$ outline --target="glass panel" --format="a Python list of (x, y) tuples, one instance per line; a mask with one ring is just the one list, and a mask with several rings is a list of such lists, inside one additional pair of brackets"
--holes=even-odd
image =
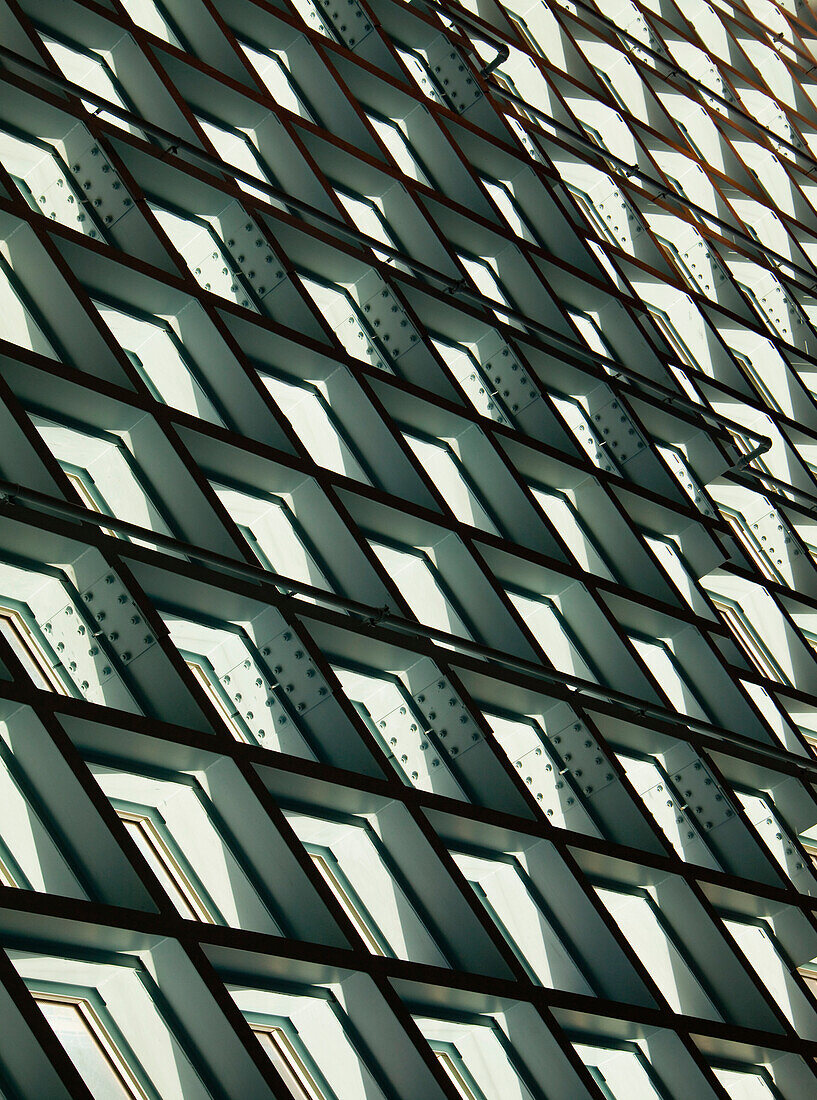
[(0, 334), (4, 339), (55, 360), (60, 359), (22, 298), (0, 255)]
[(45, 1000), (37, 997), (38, 1005), (77, 1069), (83, 1081), (96, 1100), (131, 1100), (135, 1097), (143, 1097), (143, 1093), (127, 1086), (112, 1054), (94, 1032), (79, 1004), (68, 1001)]
[(563, 494), (532, 488), (531, 492), (566, 544), (570, 552), (582, 569), (611, 581), (616, 580), (600, 553), (586, 531), (577, 511)]
[(450, 509), (459, 520), (494, 534), (499, 533), (450, 451), (444, 444), (434, 443), (416, 437), (407, 433), (403, 433), (405, 440), (445, 499)]
[(153, 0), (122, 0), (123, 5), (128, 14), (136, 24), (172, 45), (180, 49), (184, 48), (178, 37), (174, 32), (168, 19)]
[(276, 497), (265, 500), (217, 483), (211, 482), (219, 499), (245, 536), (262, 565), (274, 572), (325, 589), (331, 588), (300, 535), (296, 518), (283, 501)]
[(465, 625), (443, 592), (431, 568), (423, 555), (406, 551), (369, 540), (370, 545), (419, 621), (438, 629), (466, 637), (471, 636)]
[[(41, 36), (43, 43), (66, 78), (96, 95), (121, 108), (128, 109), (127, 105), (120, 94), (118, 87), (102, 58), (89, 53), (81, 52), (42, 33)], [(124, 122), (117, 116), (103, 110), (97, 111), (96, 105), (83, 100), (83, 104), (90, 113), (98, 113), (100, 118), (141, 137), (142, 133), (139, 129)]]
[(392, 122), (368, 114), (369, 121), (403, 173), (416, 181), (429, 186), (429, 180), (420, 166), (407, 139), (402, 133), (399, 122)]
[(515, 1051), (504, 1035), (501, 1027), (489, 1016), (483, 1016), (478, 1024), (418, 1017), (413, 1018), (460, 1096), (465, 1100), (532, 1100), (532, 1094), (526, 1085), (515, 1062)]
[(536, 238), (530, 230), (524, 217), (511, 196), (509, 190), (505, 184), (482, 177), (483, 184), (514, 234), (528, 241), (536, 243)]
[(207, 671), (200, 663), (189, 659), (185, 662), (195, 678), (237, 740), (246, 742), (244, 731), (234, 719), (233, 715), (223, 699), (211, 681)]
[[(386, 229), (383, 218), (380, 214), (375, 201), (361, 197), (357, 197), (335, 187), (336, 193), (341, 203), (346, 210), (354, 226), (362, 232), (374, 239), (393, 248), (399, 247), (397, 243)], [(374, 249), (374, 253), (380, 260), (388, 260), (388, 256)]]
[(46, 445), (66, 472), (88, 508), (166, 535), (173, 534), (141, 484), (130, 452), (118, 437), (97, 435), (32, 415), (33, 423)]
[(613, 353), (602, 336), (597, 319), (598, 315), (590, 313), (581, 313), (574, 311), (569, 311), (569, 315), (578, 329), (588, 346), (597, 353), (608, 358), (614, 358)]
[(557, 609), (554, 602), (545, 596), (536, 599), (511, 591), (508, 596), (524, 621), (556, 669), (566, 674), (592, 681), (598, 680), (581, 652), (568, 633), (561, 614)]
[(192, 373), (166, 327), (131, 315), (102, 303), (95, 302), (97, 310), (148, 386), (165, 404), (215, 424), (223, 424), (223, 420)]
[(325, 1095), (318, 1087), (296, 1050), (293, 1044), (282, 1028), (253, 1028), (265, 1052), (273, 1063), (295, 1100), (324, 1100)]
[(661, 1094), (655, 1088), (646, 1069), (638, 1055), (632, 1051), (611, 1049), (575, 1043), (575, 1048), (580, 1057), (602, 1089), (604, 1095), (612, 1100), (662, 1100)]
[(466, 1081), (462, 1070), (450, 1052), (442, 1050), (435, 1050), (434, 1053), (451, 1081), (462, 1100), (482, 1100)]
[(301, 387), (270, 376), (263, 376), (262, 381), (291, 424), (314, 461), (326, 468), (353, 478), (366, 484), (370, 484), (369, 478), (334, 424), (331, 416), (316, 393), (305, 386)]
[(119, 816), (128, 832), (153, 872), (178, 910), (183, 916), (209, 923), (215, 923), (213, 919), (168, 848), (156, 827), (148, 818), (117, 811)]
[(797, 985), (789, 965), (779, 954), (771, 934), (758, 925), (735, 920), (724, 919), (724, 924), (768, 991), (797, 1031), (802, 1028), (809, 1016), (814, 1023), (814, 1011)]
[[(256, 148), (248, 136), (240, 131), (232, 132), (198, 116), (198, 121), (206, 135), (210, 140), (222, 160), (264, 183), (274, 184)], [(266, 202), (271, 202), (269, 194), (265, 191), (254, 187), (242, 180), (236, 179), (237, 185), (250, 194)], [(273, 204), (280, 207), (280, 203)]]
[(297, 115), (314, 123), (315, 118), (295, 88), (289, 70), (277, 52), (272, 50), (267, 53), (258, 50), (239, 40), (239, 45), (272, 96), (275, 102)]
[(310, 855), (315, 865), (339, 902), (344, 911), (360, 933), (370, 950), (374, 953), (381, 956), (385, 954), (373, 932), (369, 928), (359, 909), (355, 904), (349, 893), (343, 886), (334, 871), (325, 857), (313, 851)]
[(679, 671), (676, 661), (670, 649), (669, 644), (661, 639), (653, 640), (631, 635), (630, 640), (653, 678), (669, 700), (673, 707), (685, 714), (707, 721), (709, 717), (684, 677)]
[(0, 606), (0, 631), (12, 648), (33, 681), (39, 687), (65, 695), (69, 694), (64, 685), (26, 623), (22, 615), (17, 611)]
[(660, 919), (645, 897), (622, 893), (596, 886), (596, 892), (674, 1011), (701, 1016), (708, 1019), (721, 1020), (720, 1016), (681, 953), (665, 930)]
[(775, 1100), (774, 1093), (761, 1075), (750, 1071), (741, 1071), (722, 1069), (713, 1069), (714, 1075), (725, 1088), (731, 1100)]

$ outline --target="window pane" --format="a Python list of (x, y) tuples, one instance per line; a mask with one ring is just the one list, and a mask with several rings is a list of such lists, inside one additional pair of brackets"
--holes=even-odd
[(151, 869), (182, 916), (214, 923), (213, 919), (184, 876), (182, 871), (164, 844), (157, 830), (148, 819), (120, 813), (120, 818)]
[(750, 1072), (720, 1069), (714, 1069), (714, 1075), (724, 1087), (731, 1100), (773, 1100), (774, 1095), (765, 1080), (758, 1074)]
[(407, 552), (370, 540), (370, 545), (419, 621), (438, 629), (465, 637), (470, 637), (469, 631), (442, 591), (434, 573), (423, 556)]
[(717, 1020), (721, 1018), (678, 948), (669, 936), (651, 905), (643, 897), (595, 887), (597, 893), (674, 1011), (696, 1015)]
[(375, 936), (368, 926), (363, 916), (348, 893), (344, 888), (325, 857), (315, 852), (309, 853), (315, 865), (339, 902), (344, 911), (353, 923), (372, 952), (382, 956), (384, 952)]
[[(127, 107), (112, 76), (101, 58), (90, 52), (86, 53), (78, 51), (45, 35), (41, 35), (44, 44), (56, 63), (67, 78), (97, 96), (121, 108)], [(99, 117), (132, 133), (142, 136), (138, 128), (124, 122), (117, 116), (103, 110), (99, 112)], [(96, 104), (82, 101), (88, 112), (97, 113)]]
[(143, 1094), (127, 1087), (115, 1066), (113, 1060), (94, 1033), (78, 1005), (74, 1003), (43, 1000), (38, 999), (39, 1007), (76, 1067), (82, 1079), (96, 1100), (129, 1100)]
[(416, 159), (405, 137), (401, 131), (399, 123), (394, 123), (368, 115), (369, 121), (389, 151), (402, 172), (418, 182), (428, 185), (429, 181)]
[(150, 321), (138, 318), (101, 303), (95, 303), (100, 315), (149, 387), (156, 392), (161, 400), (168, 405), (216, 424), (223, 424), (222, 419), (192, 373), (166, 328)]
[(266, 376), (262, 381), (288, 420), (315, 462), (326, 468), (369, 485), (369, 480), (350, 448), (340, 434), (320, 399), (312, 390)]
[(14, 610), (0, 607), (0, 632), (9, 644), (35, 684), (39, 687), (65, 695), (69, 693), (52, 667), (45, 653), (32, 634), (22, 616)]
[(479, 1100), (475, 1092), (469, 1087), (461, 1070), (450, 1053), (446, 1051), (436, 1050), (434, 1053), (451, 1081), (462, 1100)]
[(494, 534), (498, 534), (497, 528), (490, 518), (449, 451), (447, 447), (421, 439), (403, 432), (405, 440), (445, 499), (450, 509), (459, 520)]
[(610, 1095), (615, 1100), (663, 1100), (652, 1084), (648, 1073), (638, 1056), (633, 1051), (610, 1049), (576, 1043), (575, 1048), (585, 1065), (589, 1067), (594, 1080), (607, 1088), (603, 1090), (605, 1096)]
[(259, 1029), (254, 1030), (265, 1052), (273, 1063), (295, 1100), (323, 1100), (324, 1094), (317, 1086), (291, 1042), (283, 1030), (279, 1028)]

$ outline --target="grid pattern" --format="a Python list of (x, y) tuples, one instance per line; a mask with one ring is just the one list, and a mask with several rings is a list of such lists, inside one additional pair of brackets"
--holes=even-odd
[(817, 1096), (817, 214), (817, 29), (806, 6), (758, 0), (468, 0), (0, 0), (0, 1097), (340, 1100), (794, 1100)]

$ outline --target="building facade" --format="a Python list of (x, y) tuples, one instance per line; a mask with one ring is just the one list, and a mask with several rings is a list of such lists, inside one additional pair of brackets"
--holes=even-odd
[(806, 6), (747, 0), (0, 0), (0, 1095), (7, 1100), (222, 1100), (806, 1100), (817, 1095), (817, 32)]

